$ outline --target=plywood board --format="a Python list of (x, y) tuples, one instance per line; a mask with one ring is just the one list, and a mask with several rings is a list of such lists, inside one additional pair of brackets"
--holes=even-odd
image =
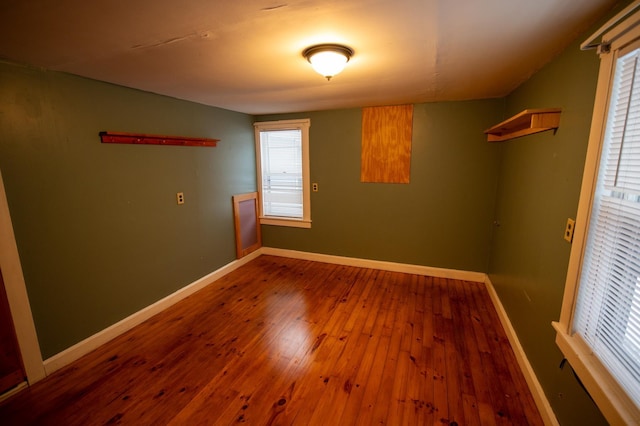
[(410, 183), (411, 147), (413, 111), (413, 105), (401, 105), (397, 106), (371, 107), (363, 108), (362, 125), (361, 178), (361, 182), (396, 183)]

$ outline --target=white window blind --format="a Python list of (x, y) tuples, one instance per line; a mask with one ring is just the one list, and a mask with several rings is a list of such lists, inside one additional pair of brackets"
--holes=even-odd
[(617, 59), (600, 165), (579, 286), (573, 332), (580, 335), (634, 401), (640, 406), (640, 62), (640, 49), (636, 49)]
[(291, 130), (266, 130), (260, 131), (260, 150), (262, 170), (262, 200), (263, 214), (267, 216), (303, 218), (303, 172), (302, 149), (302, 133), (300, 129)]

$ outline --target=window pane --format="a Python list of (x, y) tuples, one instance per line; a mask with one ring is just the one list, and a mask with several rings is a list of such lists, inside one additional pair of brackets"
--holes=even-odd
[(262, 176), (262, 198), (264, 215), (270, 216), (303, 218), (303, 180), (302, 157), (302, 137), (300, 129), (295, 130), (273, 130), (260, 132)]

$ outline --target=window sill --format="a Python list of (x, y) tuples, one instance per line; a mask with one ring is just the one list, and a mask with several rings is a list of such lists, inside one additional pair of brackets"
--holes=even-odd
[(297, 219), (290, 218), (286, 218), (266, 217), (262, 216), (260, 219), (260, 225), (269, 225), (282, 226), (302, 228), (311, 228), (311, 220)]
[(614, 424), (640, 424), (640, 411), (631, 400), (613, 377), (608, 372), (599, 360), (579, 336), (567, 334), (567, 326), (557, 322), (552, 322), (553, 326), (556, 331), (556, 343), (559, 348), (609, 423)]

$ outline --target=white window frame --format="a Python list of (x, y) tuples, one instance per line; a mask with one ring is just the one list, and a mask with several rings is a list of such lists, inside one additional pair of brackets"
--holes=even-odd
[[(309, 145), (309, 135), (310, 119), (298, 119), (294, 120), (285, 120), (262, 122), (254, 122), (256, 158), (257, 178), (257, 183), (259, 198), (259, 216), (260, 224), (265, 225), (273, 225), (303, 228), (311, 228), (310, 187)], [(300, 130), (302, 138), (303, 207), (303, 217), (301, 218), (268, 216), (264, 214), (263, 207), (263, 199), (261, 154), (260, 133), (269, 130)]]
[(608, 109), (615, 66), (619, 51), (634, 42), (640, 40), (640, 13), (636, 13), (601, 38), (610, 41), (610, 50), (603, 50), (600, 55), (601, 60), (596, 95), (577, 215), (572, 248), (570, 256), (559, 322), (552, 322), (556, 332), (556, 343), (609, 423), (614, 424), (640, 424), (640, 410), (581, 337), (572, 331), (582, 264), (586, 249), (587, 237), (591, 213), (598, 176), (598, 170), (608, 115)]

